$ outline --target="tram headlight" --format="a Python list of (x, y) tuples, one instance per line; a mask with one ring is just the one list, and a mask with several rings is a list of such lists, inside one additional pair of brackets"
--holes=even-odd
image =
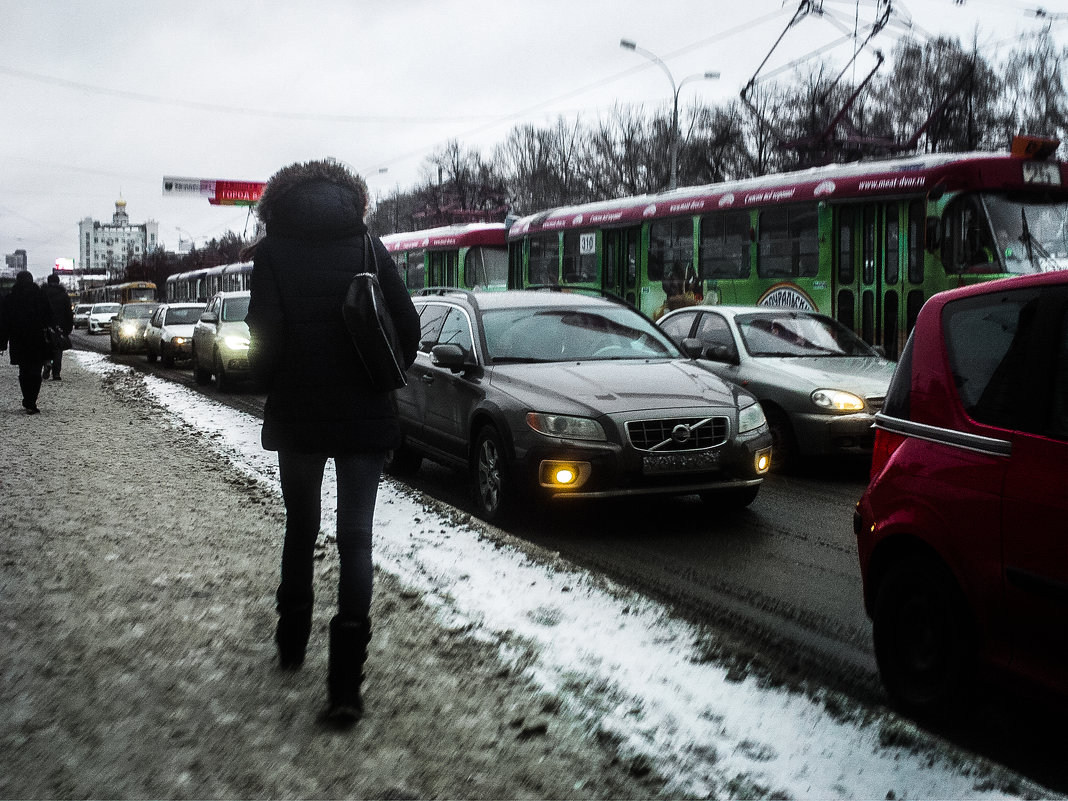
[(866, 407), (863, 399), (851, 393), (832, 389), (818, 389), (812, 393), (811, 398), (814, 404), (824, 410), (836, 412), (860, 412)]
[(592, 419), (575, 416), (528, 412), (526, 416), (526, 422), (534, 430), (545, 435), (569, 439), (578, 439), (592, 441), (606, 441), (607, 437), (600, 423)]

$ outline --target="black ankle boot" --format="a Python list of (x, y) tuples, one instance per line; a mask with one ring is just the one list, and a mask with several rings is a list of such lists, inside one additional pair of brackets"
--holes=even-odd
[(364, 709), (360, 686), (364, 677), (362, 670), (367, 654), (367, 648), (371, 635), (369, 620), (355, 620), (343, 618), (339, 615), (330, 621), (330, 640), (328, 674), (328, 704), (326, 712), (327, 721), (340, 725), (350, 725), (362, 717)]
[(312, 604), (289, 608), (279, 608), (279, 617), (275, 637), (278, 648), (280, 667), (284, 670), (298, 670), (304, 662), (306, 647), (310, 634), (312, 619)]

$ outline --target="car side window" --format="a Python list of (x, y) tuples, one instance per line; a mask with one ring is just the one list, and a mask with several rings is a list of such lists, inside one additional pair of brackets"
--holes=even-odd
[(695, 336), (706, 346), (723, 346), (727, 348), (729, 353), (733, 355), (736, 351), (734, 339), (726, 320), (720, 314), (708, 312), (701, 316)]
[(420, 313), (421, 332), (419, 346), (419, 351), (429, 353), (433, 346), (438, 343), (438, 339), (441, 328), (449, 308), (445, 305), (434, 303), (429, 303), (422, 306)]
[(661, 321), (660, 328), (679, 343), (690, 335), (696, 313), (692, 312), (681, 312)]
[(473, 343), (471, 333), (471, 328), (466, 312), (453, 307), (449, 312), (445, 319), (438, 337), (438, 344), (456, 344), (462, 347), (467, 354), (471, 354), (473, 350)]
[(951, 368), (961, 402), (969, 416), (981, 423), (1036, 434), (1064, 438), (1066, 427), (1064, 393), (1068, 373), (1065, 338), (1066, 293), (1062, 291), (1014, 290), (948, 303), (943, 313), (946, 343)]

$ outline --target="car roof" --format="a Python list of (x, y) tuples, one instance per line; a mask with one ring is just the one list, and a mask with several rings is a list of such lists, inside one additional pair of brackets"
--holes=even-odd
[(234, 297), (246, 297), (250, 296), (250, 290), (243, 290), (241, 291), (224, 291), (215, 293), (212, 297), (220, 297), (224, 299), (228, 299)]
[(168, 308), (203, 308), (206, 304), (203, 302), (175, 302), (171, 303), (159, 304)]
[(1068, 270), (1056, 270), (1048, 272), (1016, 276), (977, 283), (962, 287), (953, 288), (936, 294), (929, 300), (936, 301), (940, 304), (966, 297), (996, 293), (1011, 289), (1023, 289), (1033, 287), (1047, 287), (1068, 284)]
[(788, 314), (827, 317), (823, 313), (818, 311), (771, 306), (750, 305), (746, 306), (724, 305), (699, 305), (681, 307), (670, 311), (662, 316), (660, 320), (684, 312), (698, 310), (713, 310), (723, 313), (728, 316), (736, 316), (755, 313), (774, 314)]

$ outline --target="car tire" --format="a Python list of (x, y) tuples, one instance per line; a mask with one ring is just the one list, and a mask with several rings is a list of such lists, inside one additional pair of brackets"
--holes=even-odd
[(175, 361), (173, 354), (164, 344), (161, 348), (160, 358), (163, 366), (169, 368), (174, 367)]
[(232, 381), (227, 375), (223, 366), (221, 358), (218, 352), (216, 352), (213, 361), (213, 370), (216, 387), (219, 392), (229, 392), (232, 388)]
[(146, 346), (146, 359), (148, 363), (155, 363), (157, 359), (157, 355), (150, 347)]
[(120, 348), (117, 342), (113, 338), (110, 342), (110, 350), (112, 354), (116, 354), (120, 352)]
[(387, 474), (400, 478), (409, 477), (415, 474), (421, 466), (423, 460), (423, 456), (406, 445), (402, 444), (387, 454), (384, 470)]
[(476, 441), (471, 471), (473, 498), (479, 514), (488, 522), (498, 522), (506, 519), (514, 509), (516, 489), (509, 474), (506, 462), (503, 441), (497, 429), (492, 425), (486, 425), (479, 431)]
[(700, 493), (700, 497), (703, 503), (721, 510), (738, 510), (747, 508), (756, 498), (762, 485), (758, 485), (720, 490), (711, 490)]
[(194, 349), (192, 356), (192, 370), (195, 381), (198, 385), (204, 386), (210, 383), (212, 375), (210, 370), (206, 370), (201, 367)]
[(774, 472), (786, 472), (796, 466), (798, 452), (796, 438), (788, 417), (784, 411), (775, 406), (767, 405), (764, 410), (772, 437), (772, 452), (770, 469)]
[(920, 717), (938, 715), (951, 711), (958, 706), (972, 684), (976, 650), (971, 618), (964, 597), (948, 570), (930, 559), (911, 558), (900, 560), (888, 569), (878, 589), (872, 614), (874, 651), (881, 678), (889, 694), (906, 712)]

